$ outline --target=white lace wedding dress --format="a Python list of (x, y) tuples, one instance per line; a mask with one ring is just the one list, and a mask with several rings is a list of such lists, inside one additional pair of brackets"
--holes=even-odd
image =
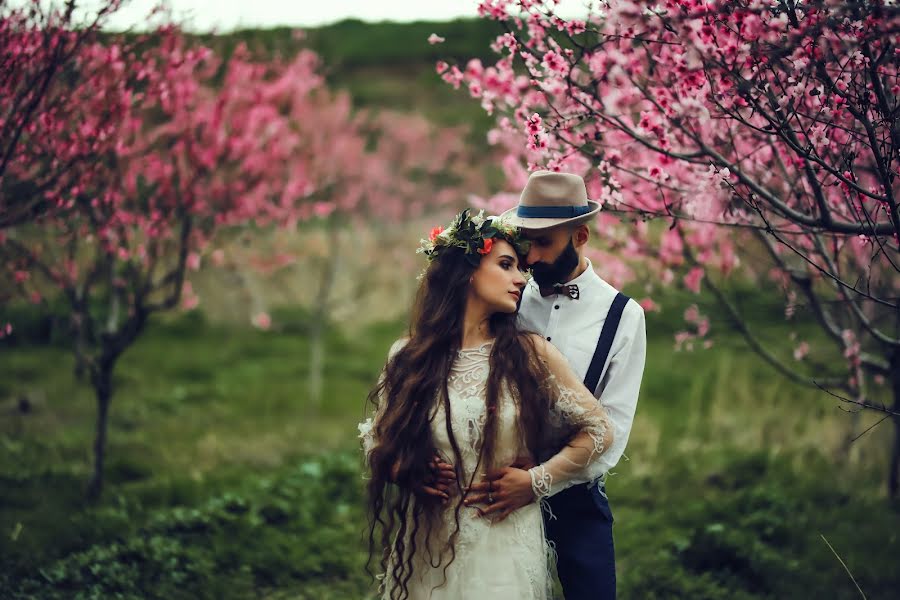
[[(552, 552), (544, 538), (541, 503), (535, 502), (512, 513), (505, 520), (494, 522), (478, 515), (473, 507), (463, 507), (460, 514), (455, 558), (444, 575), (444, 565), (450, 560), (448, 555), (438, 568), (431, 565), (423, 551), (416, 556), (413, 576), (408, 586), (411, 600), (469, 600), (544, 599), (550, 597), (552, 583), (549, 571)], [(543, 499), (576, 483), (586, 484), (600, 476), (596, 459), (610, 445), (608, 417), (597, 401), (578, 380), (561, 354), (548, 344), (548, 365), (552, 374), (548, 386), (554, 406), (547, 417), (554, 433), (544, 449), (524, 449), (517, 425), (518, 410), (507, 392), (499, 399), (495, 464), (510, 465), (523, 455), (550, 456), (546, 461), (530, 470), (536, 498)], [(485, 416), (485, 393), (491, 344), (487, 343), (478, 348), (459, 351), (448, 381), (452, 429), (458, 445), (467, 479), (477, 464)], [(453, 461), (453, 451), (447, 434), (444, 408), (435, 403), (432, 431), (438, 451), (448, 463)], [(443, 531), (431, 537), (440, 547), (454, 529), (454, 500), (444, 512)], [(364, 448), (367, 452), (377, 443), (371, 418), (359, 426)], [(382, 592), (384, 598), (390, 598), (390, 580), (386, 578)], [(403, 343), (399, 342), (391, 350), (392, 356)], [(440, 548), (435, 546), (433, 555), (438, 556)]]

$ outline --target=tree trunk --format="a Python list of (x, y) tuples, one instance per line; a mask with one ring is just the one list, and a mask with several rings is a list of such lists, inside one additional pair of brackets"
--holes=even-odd
[(311, 405), (318, 409), (322, 405), (325, 351), (325, 341), (324, 339), (325, 327), (321, 320), (316, 318), (311, 325), (309, 340), (310, 345), (309, 364), (309, 372), (308, 389)]
[(318, 409), (322, 405), (324, 381), (324, 365), (326, 356), (325, 337), (330, 311), (331, 294), (340, 264), (340, 233), (335, 227), (331, 228), (332, 243), (330, 249), (329, 259), (325, 265), (314, 307), (309, 332), (310, 353), (309, 358), (309, 386), (308, 391), (311, 405)]
[[(897, 499), (900, 488), (900, 417), (894, 416), (891, 417), (894, 427), (894, 437), (891, 451), (890, 464), (888, 476), (888, 495), (890, 499)], [(900, 411), (900, 350), (896, 350), (892, 358), (891, 365), (891, 380), (893, 395), (893, 409), (895, 412)]]
[(103, 361), (92, 378), (97, 402), (97, 416), (94, 447), (94, 462), (93, 473), (87, 489), (87, 495), (90, 500), (97, 500), (101, 495), (104, 479), (104, 468), (109, 408), (112, 396), (112, 379), (113, 363)]

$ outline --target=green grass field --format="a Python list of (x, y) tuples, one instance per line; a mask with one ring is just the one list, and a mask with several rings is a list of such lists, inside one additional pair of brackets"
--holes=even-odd
[[(325, 401), (317, 408), (306, 401), (306, 340), (301, 333), (257, 331), (205, 323), (198, 312), (158, 323), (125, 355), (118, 371), (110, 427), (108, 483), (102, 503), (92, 507), (81, 499), (90, 464), (93, 406), (89, 389), (72, 378), (72, 358), (58, 346), (26, 345), (0, 349), (0, 411), (0, 553), (4, 567), (1, 597), (294, 598), (361, 598), (370, 590), (363, 566), (365, 551), (361, 538), (364, 525), (355, 425), (363, 415), (364, 398), (402, 324), (386, 322), (346, 336), (335, 330), (329, 337)], [(608, 484), (615, 513), (620, 586), (623, 598), (857, 598), (856, 587), (822, 537), (832, 544), (869, 598), (887, 598), (900, 583), (894, 559), (899, 548), (900, 514), (884, 499), (882, 479), (889, 429), (879, 426), (844, 451), (843, 442), (854, 421), (819, 392), (788, 385), (732, 338), (724, 336), (712, 350), (673, 353), (671, 331), (681, 313), (674, 310), (649, 316), (650, 343), (647, 370), (629, 450)], [(860, 432), (876, 415), (862, 415), (854, 426)], [(21, 397), (30, 399), (27, 414), (18, 407)]]

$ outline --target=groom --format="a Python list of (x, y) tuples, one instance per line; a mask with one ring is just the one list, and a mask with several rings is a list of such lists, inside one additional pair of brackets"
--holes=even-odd
[[(536, 332), (555, 345), (605, 408), (615, 428), (614, 443), (600, 458), (607, 470), (614, 468), (622, 455), (632, 426), (645, 362), (646, 346), (645, 320), (642, 308), (599, 277), (585, 254), (590, 233), (587, 223), (600, 211), (599, 203), (588, 200), (583, 179), (573, 174), (539, 171), (531, 175), (521, 195), (519, 205), (502, 215), (509, 223), (520, 227), (532, 244), (526, 259), (533, 275), (522, 296), (519, 317), (522, 328)], [(545, 517), (547, 537), (554, 543), (558, 558), (557, 569), (566, 600), (612, 600), (617, 592), (612, 527), (613, 519), (602, 480), (591, 484), (571, 487), (548, 499), (553, 517)], [(488, 482), (473, 485), (466, 504), (484, 503), (483, 514), (502, 517), (534, 500), (529, 476), (518, 468), (508, 467), (490, 475)]]

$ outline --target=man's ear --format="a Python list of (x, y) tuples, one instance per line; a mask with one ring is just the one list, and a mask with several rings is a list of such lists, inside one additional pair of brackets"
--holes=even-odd
[(589, 227), (585, 224), (575, 225), (572, 231), (572, 235), (573, 245), (576, 247), (580, 247), (584, 245), (588, 242), (590, 235)]

